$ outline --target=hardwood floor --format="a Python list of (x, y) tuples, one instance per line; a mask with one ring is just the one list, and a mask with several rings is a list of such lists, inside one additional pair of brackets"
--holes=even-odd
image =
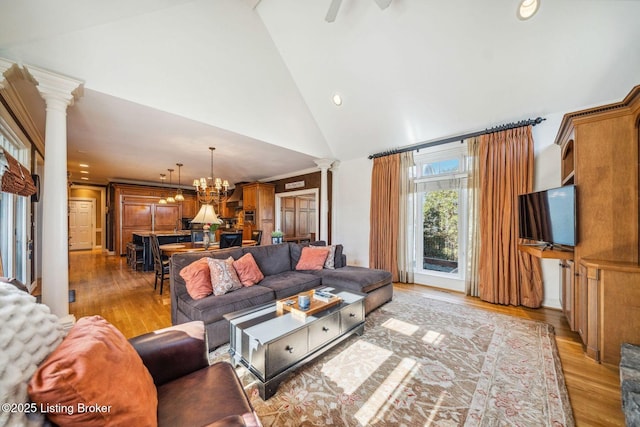
[[(165, 289), (162, 297), (154, 287), (154, 272), (133, 272), (126, 264), (126, 258), (104, 255), (98, 251), (77, 251), (70, 254), (70, 289), (76, 290), (76, 302), (70, 303), (70, 312), (78, 318), (90, 315), (99, 314), (116, 326), (128, 338), (163, 327), (170, 326), (170, 302), (168, 281), (165, 281)], [(394, 291), (401, 292), (417, 293), (427, 297), (514, 316), (549, 323), (555, 328), (556, 340), (577, 426), (624, 426), (624, 419), (621, 409), (619, 377), (618, 367), (596, 363), (584, 356), (578, 335), (570, 330), (565, 318), (559, 310), (549, 309), (537, 309), (489, 304), (462, 294), (419, 285), (395, 284)]]
[(132, 271), (127, 265), (125, 257), (103, 255), (100, 251), (76, 251), (70, 253), (69, 290), (76, 290), (76, 302), (70, 303), (70, 313), (78, 318), (91, 315), (100, 315), (114, 325), (128, 338), (161, 328), (171, 326), (169, 284), (166, 278), (163, 295), (159, 295), (159, 289), (154, 291), (154, 272)]

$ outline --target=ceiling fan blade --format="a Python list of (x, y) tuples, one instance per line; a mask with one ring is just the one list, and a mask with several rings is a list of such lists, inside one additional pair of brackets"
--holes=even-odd
[(392, 0), (375, 0), (375, 1), (381, 10), (383, 10), (387, 8), (390, 4)]
[(330, 23), (335, 21), (338, 12), (342, 2), (342, 0), (332, 0), (329, 9), (325, 18), (326, 21)]

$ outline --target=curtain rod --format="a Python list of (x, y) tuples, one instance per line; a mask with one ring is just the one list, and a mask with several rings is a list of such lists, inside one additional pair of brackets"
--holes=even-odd
[(480, 131), (449, 137), (442, 139), (430, 141), (426, 141), (411, 145), (388, 150), (367, 156), (372, 159), (409, 151), (418, 150), (424, 148), (441, 145), (452, 142), (459, 141), (470, 138), (491, 133), (507, 130), (530, 125), (533, 126), (539, 124), (547, 118), (538, 117), (535, 119), (528, 119), (496, 126)]

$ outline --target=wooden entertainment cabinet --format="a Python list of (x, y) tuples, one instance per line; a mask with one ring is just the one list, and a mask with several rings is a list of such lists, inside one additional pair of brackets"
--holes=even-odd
[(561, 176), (563, 185), (575, 184), (577, 188), (577, 214), (578, 242), (571, 257), (560, 257), (563, 310), (572, 329), (580, 334), (589, 357), (605, 363), (618, 364), (622, 342), (640, 344), (640, 243), (639, 157), (640, 86), (636, 86), (622, 102), (566, 114), (563, 119), (555, 141), (561, 148)]

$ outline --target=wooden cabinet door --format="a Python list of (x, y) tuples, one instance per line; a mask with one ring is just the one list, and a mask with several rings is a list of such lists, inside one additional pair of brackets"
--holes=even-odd
[(151, 230), (152, 224), (152, 205), (148, 203), (124, 203), (122, 209), (122, 224), (123, 228), (138, 228)]
[(572, 331), (576, 331), (577, 326), (575, 316), (576, 312), (575, 307), (576, 300), (574, 296), (576, 288), (575, 285), (574, 266), (574, 262), (570, 260), (565, 260), (560, 263), (561, 268), (562, 302), (562, 308)]
[[(576, 290), (575, 294), (576, 301), (574, 305), (575, 309), (576, 329), (578, 333), (579, 333), (584, 344), (588, 344), (589, 323), (589, 303), (597, 307), (597, 297), (593, 301), (589, 301), (589, 287), (593, 285), (589, 281), (589, 273), (587, 267), (580, 263), (578, 280), (573, 280), (576, 282)], [(597, 290), (597, 279), (595, 286)]]
[(182, 218), (193, 218), (196, 216), (199, 207), (195, 196), (191, 195), (184, 194), (185, 199), (182, 203)]
[(259, 184), (258, 188), (257, 213), (259, 221), (273, 221), (275, 216), (275, 189), (273, 185), (263, 184)]
[(253, 184), (251, 185), (247, 185), (243, 186), (243, 210), (256, 210), (257, 204), (257, 184)]
[(179, 222), (181, 218), (181, 207), (177, 204), (153, 204), (154, 214), (154, 231), (164, 231), (178, 229), (182, 226)]

